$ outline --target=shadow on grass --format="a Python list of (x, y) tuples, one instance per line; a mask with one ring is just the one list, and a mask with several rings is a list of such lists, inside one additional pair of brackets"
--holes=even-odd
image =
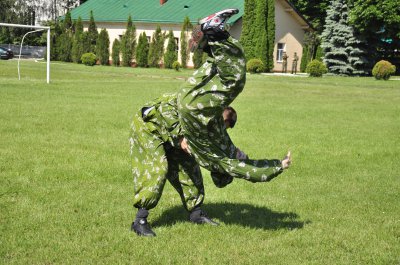
[[(201, 207), (207, 212), (209, 217), (225, 224), (238, 225), (254, 228), (270, 230), (289, 229), (300, 229), (304, 227), (304, 225), (310, 223), (310, 221), (299, 221), (299, 217), (296, 213), (288, 212), (276, 212), (264, 207), (260, 207), (248, 204), (234, 203), (209, 203)], [(188, 220), (188, 213), (184, 210), (182, 206), (175, 206), (163, 212), (159, 218), (153, 221), (153, 226), (170, 226), (178, 222)]]

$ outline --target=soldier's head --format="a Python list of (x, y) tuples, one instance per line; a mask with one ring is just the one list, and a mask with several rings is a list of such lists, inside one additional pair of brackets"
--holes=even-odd
[(232, 107), (228, 106), (229, 107), (225, 107), (223, 113), (223, 118), (227, 129), (228, 128), (234, 128), (235, 125), (237, 120), (237, 114), (235, 110)]

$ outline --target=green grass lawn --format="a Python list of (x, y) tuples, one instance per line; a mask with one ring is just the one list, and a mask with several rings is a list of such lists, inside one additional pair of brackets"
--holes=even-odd
[(0, 61), (0, 264), (400, 264), (400, 81), (376, 81), (372, 78), (325, 77), (318, 79), (275, 76), (249, 75), (245, 90), (232, 105), (238, 110), (238, 124), (230, 133), (235, 144), (254, 158), (282, 158), (288, 149), (292, 150), (294, 162), (291, 168), (270, 183), (255, 184), (238, 179), (222, 190), (214, 186), (207, 171), (203, 171), (206, 193), (204, 208), (221, 225), (217, 227), (193, 225), (187, 221), (187, 215), (175, 190), (167, 182), (161, 202), (151, 213), (149, 220), (157, 234), (157, 238), (140, 238), (129, 230), (135, 213), (132, 206), (133, 185), (130, 170), (128, 135), (131, 116), (146, 102), (166, 92), (175, 92), (190, 74), (190, 70), (176, 72), (172, 70), (119, 68), (56, 63), (52, 64), (51, 84), (45, 84), (45, 63), (21, 62), (21, 81), (17, 80), (17, 61)]

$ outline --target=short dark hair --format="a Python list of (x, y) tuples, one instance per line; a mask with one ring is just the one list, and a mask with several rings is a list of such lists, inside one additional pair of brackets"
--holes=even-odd
[(230, 128), (233, 128), (235, 126), (237, 119), (237, 114), (235, 109), (230, 106), (228, 106), (224, 108), (224, 112), (227, 111), (227, 120), (230, 126)]

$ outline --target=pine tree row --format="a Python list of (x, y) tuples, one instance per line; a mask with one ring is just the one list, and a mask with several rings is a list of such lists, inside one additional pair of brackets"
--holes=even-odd
[[(137, 37), (136, 34), (136, 28), (130, 15), (128, 18), (126, 28), (120, 40), (116, 39), (112, 42), (111, 55), (109, 49), (110, 41), (107, 29), (102, 29), (99, 34), (91, 11), (88, 30), (84, 31), (82, 21), (80, 17), (76, 21), (72, 21), (69, 11), (61, 23), (56, 23), (52, 32), (52, 41), (51, 60), (58, 60), (68, 62), (82, 63), (82, 55), (86, 53), (94, 53), (99, 64), (106, 65), (110, 64), (109, 58), (111, 58), (112, 65), (117, 66), (162, 67), (173, 68), (174, 63), (178, 60), (178, 49), (179, 43), (181, 50), (181, 62), (178, 64), (186, 69), (189, 57), (188, 44), (189, 36), (192, 26), (188, 17), (185, 17), (181, 33), (180, 43), (177, 42), (171, 29), (168, 33), (162, 32), (160, 26), (157, 27), (150, 40), (144, 32)], [(165, 41), (167, 43), (166, 50), (164, 46)]]

